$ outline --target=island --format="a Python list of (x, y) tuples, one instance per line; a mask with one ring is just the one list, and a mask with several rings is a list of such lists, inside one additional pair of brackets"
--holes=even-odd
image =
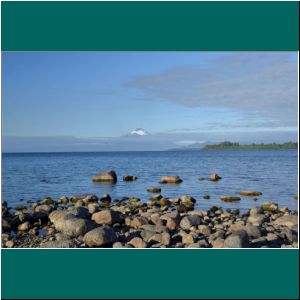
[(298, 143), (296, 142), (288, 142), (280, 144), (274, 143), (268, 144), (262, 143), (242, 144), (235, 142), (225, 141), (218, 144), (208, 145), (207, 145), (200, 149), (205, 151), (216, 150), (289, 150), (294, 149), (294, 150), (298, 149)]

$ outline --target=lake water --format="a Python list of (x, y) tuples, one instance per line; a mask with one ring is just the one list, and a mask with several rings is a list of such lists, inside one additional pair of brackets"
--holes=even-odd
[[(40, 200), (49, 195), (55, 199), (65, 195), (95, 194), (99, 196), (107, 192), (114, 198), (120, 198), (124, 196), (135, 196), (145, 201), (152, 195), (145, 190), (152, 186), (161, 186), (163, 197), (178, 197), (184, 194), (190, 195), (197, 199), (197, 208), (206, 209), (214, 205), (230, 208), (248, 209), (265, 201), (270, 200), (276, 202), (281, 206), (287, 206), (291, 209), (297, 209), (298, 202), (292, 198), (298, 191), (297, 185), (298, 175), (297, 151), (293, 150), (285, 151), (223, 151), (131, 152), (63, 153), (14, 153), (2, 155), (2, 198), (12, 206), (23, 203), (21, 199), (28, 200)], [(236, 195), (242, 190), (253, 190), (263, 192), (262, 196), (255, 202), (252, 197), (243, 197), (239, 203), (224, 203), (220, 201), (220, 195)], [(102, 171), (111, 170), (117, 171), (119, 181), (115, 185), (96, 183), (92, 183), (92, 176)], [(157, 183), (162, 175), (178, 175), (184, 180), (180, 185), (161, 185)], [(213, 172), (217, 172), (222, 178), (219, 182), (199, 181), (197, 177), (208, 177)], [(125, 175), (136, 175), (139, 179), (134, 182), (123, 182), (122, 177)], [(205, 201), (202, 197), (206, 194), (210, 195), (211, 199)]]

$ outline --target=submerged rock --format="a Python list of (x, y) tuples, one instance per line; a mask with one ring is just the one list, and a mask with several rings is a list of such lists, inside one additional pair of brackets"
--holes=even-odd
[(245, 196), (261, 196), (262, 194), (261, 192), (253, 191), (242, 191), (241, 190), (240, 195)]
[(123, 181), (136, 181), (137, 180), (137, 176), (129, 175), (127, 175), (123, 177)]
[(240, 197), (236, 196), (222, 196), (220, 197), (221, 201), (228, 202), (240, 201), (241, 199)]
[(151, 187), (147, 189), (147, 192), (154, 193), (160, 193), (161, 192), (161, 188), (159, 187)]
[(116, 183), (117, 181), (117, 175), (115, 171), (111, 170), (112, 171), (104, 172), (103, 172), (92, 177), (92, 180), (96, 182), (107, 182)]

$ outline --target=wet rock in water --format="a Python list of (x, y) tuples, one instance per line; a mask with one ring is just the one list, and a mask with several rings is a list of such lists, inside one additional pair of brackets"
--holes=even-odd
[(95, 195), (91, 195), (93, 194), (89, 195), (88, 195), (82, 199), (82, 201), (84, 204), (95, 203), (98, 201), (98, 197)]
[(171, 204), (171, 202), (167, 199), (165, 198), (161, 198), (159, 201), (161, 207), (168, 206), (172, 205)]
[(164, 197), (160, 194), (154, 194), (156, 195), (152, 195), (149, 199), (149, 200), (154, 201), (158, 201)]
[(40, 248), (70, 248), (74, 247), (74, 243), (69, 239), (65, 239), (67, 240), (63, 240), (49, 241), (43, 242), (40, 244)]
[(68, 204), (69, 200), (69, 198), (65, 196), (62, 196), (58, 201), (58, 203), (64, 205)]
[(204, 194), (203, 199), (207, 200), (211, 198), (210, 197), (209, 195), (205, 195)]
[(253, 191), (242, 191), (241, 190), (240, 195), (245, 196), (261, 196), (262, 194), (261, 192)]
[(198, 180), (201, 181), (205, 180), (207, 178), (203, 177), (198, 177)]
[(97, 212), (93, 214), (91, 219), (97, 223), (98, 224), (102, 224), (111, 225), (115, 223), (120, 223), (122, 220), (119, 213), (115, 211), (106, 209), (108, 210), (103, 210), (99, 212)]
[(28, 231), (29, 230), (31, 226), (29, 222), (25, 222), (23, 223), (18, 226), (18, 230), (21, 231)]
[(296, 200), (298, 200), (298, 195), (295, 195), (293, 198)]
[(113, 228), (107, 227), (99, 227), (90, 231), (85, 234), (83, 240), (86, 245), (90, 247), (99, 247), (108, 245), (113, 243), (117, 241), (117, 236)]
[(222, 196), (220, 197), (221, 201), (227, 202), (231, 202), (240, 201), (241, 199), (240, 197), (236, 196)]
[(56, 230), (60, 231), (65, 234), (71, 237), (76, 237), (84, 234), (88, 229), (88, 222), (87, 220), (78, 218), (71, 213), (65, 210), (61, 211), (56, 211), (52, 212), (49, 216), (50, 221), (54, 224)]
[(210, 181), (217, 181), (221, 179), (221, 177), (216, 173), (212, 173), (210, 176)]
[(104, 172), (100, 173), (92, 177), (92, 180), (96, 182), (101, 182), (116, 183), (117, 181), (117, 175), (115, 171), (114, 170), (110, 170), (112, 171)]
[(112, 200), (110, 195), (109, 194), (106, 194), (102, 195), (102, 197), (100, 199), (101, 202), (109, 202), (109, 204)]
[(186, 195), (182, 195), (180, 198), (181, 203), (189, 207), (193, 206), (196, 202), (196, 198), (195, 200), (193, 197)]
[(137, 180), (137, 176), (129, 175), (125, 175), (127, 176), (123, 176), (123, 181), (136, 181)]
[(42, 204), (49, 205), (54, 204), (54, 200), (50, 197), (46, 197), (42, 202)]
[(249, 238), (247, 232), (243, 230), (241, 230), (230, 235), (225, 239), (224, 244), (224, 248), (245, 248), (249, 247)]
[(135, 237), (129, 241), (128, 244), (132, 245), (135, 248), (145, 248), (147, 247), (147, 243), (141, 238), (139, 237)]
[(170, 183), (173, 184), (177, 184), (182, 182), (182, 179), (178, 176), (162, 176), (160, 180), (160, 183), (162, 184), (166, 184)]
[(266, 202), (262, 204), (261, 207), (263, 211), (273, 212), (277, 212), (278, 210), (278, 204), (270, 202)]
[(192, 215), (190, 216), (186, 216), (182, 219), (180, 223), (180, 226), (182, 229), (191, 230), (189, 229), (193, 226), (197, 226), (201, 224), (201, 218), (197, 215)]
[(159, 187), (151, 187), (147, 189), (147, 192), (154, 193), (160, 193), (161, 192), (161, 188)]
[(28, 208), (25, 206), (21, 205), (17, 205), (16, 207), (15, 205), (15, 210), (20, 211), (25, 210)]
[(291, 228), (295, 226), (298, 226), (298, 215), (285, 215), (275, 220), (273, 224), (279, 226), (285, 226), (289, 228)]
[(39, 205), (35, 207), (34, 211), (36, 212), (40, 212), (44, 213), (48, 215), (53, 209), (53, 207), (49, 205), (43, 204), (41, 205)]
[(5, 246), (8, 248), (13, 248), (15, 244), (14, 242), (15, 241), (10, 240), (6, 241)]

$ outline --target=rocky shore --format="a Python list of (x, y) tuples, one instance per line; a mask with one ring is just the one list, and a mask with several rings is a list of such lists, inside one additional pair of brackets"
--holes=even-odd
[[(9, 209), (6, 202), (2, 202), (2, 247), (11, 248), (87, 248), (91, 247), (102, 248), (275, 248), (298, 247), (298, 211), (291, 211), (285, 207), (280, 209), (276, 203), (268, 202), (254, 208), (243, 214), (237, 209), (222, 210), (222, 208), (214, 206), (205, 211), (198, 211), (194, 209), (195, 199), (187, 195), (183, 195), (179, 198), (165, 198), (159, 193), (154, 195), (145, 203), (136, 198), (125, 198), (113, 200), (107, 193), (101, 197), (94, 195), (63, 197), (56, 201), (49, 197), (41, 201), (31, 203), (29, 207), (21, 206)], [(148, 191), (159, 191), (159, 188), (149, 188)]]

